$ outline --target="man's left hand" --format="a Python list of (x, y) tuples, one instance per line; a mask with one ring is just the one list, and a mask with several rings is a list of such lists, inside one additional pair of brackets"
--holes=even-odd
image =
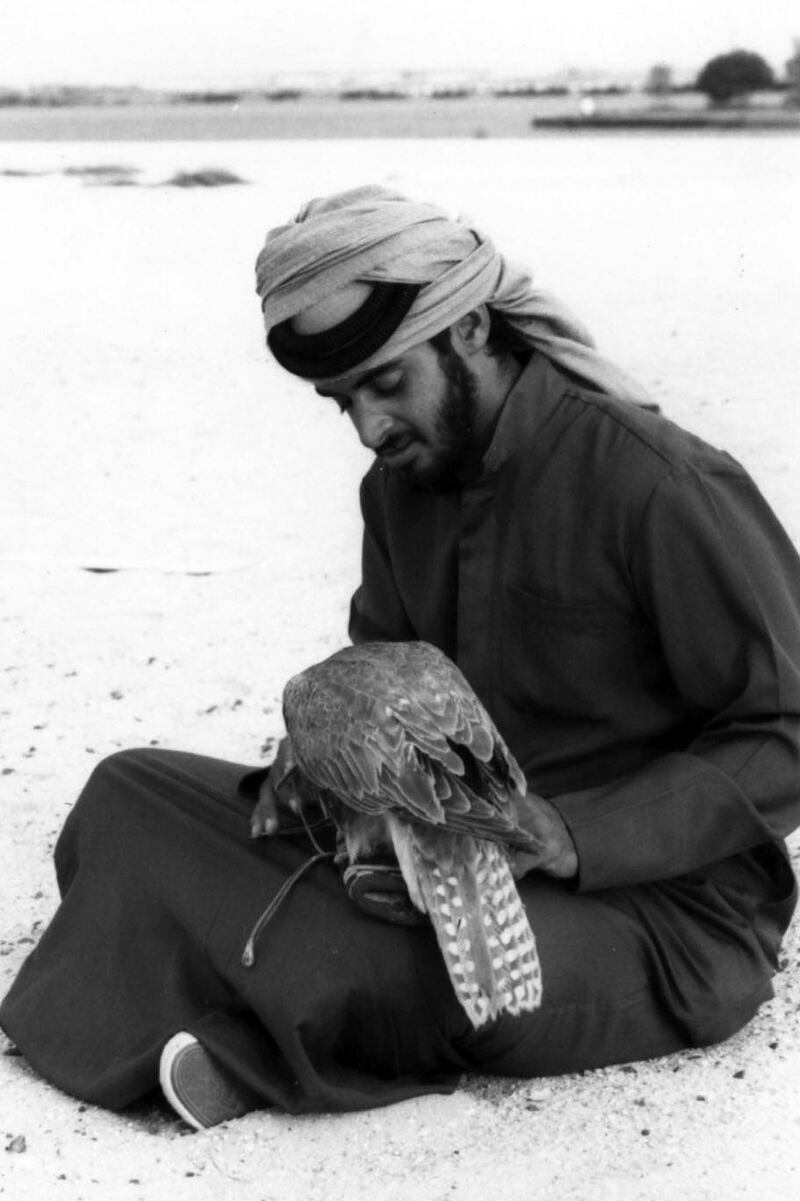
[(578, 872), (578, 860), (574, 843), (560, 814), (552, 803), (534, 793), (528, 792), (524, 799), (517, 801), (517, 819), (520, 826), (536, 838), (541, 847), (530, 851), (524, 850), (513, 851), (510, 856), (513, 875), (518, 878), (533, 870), (539, 870), (553, 877), (564, 879), (574, 878)]

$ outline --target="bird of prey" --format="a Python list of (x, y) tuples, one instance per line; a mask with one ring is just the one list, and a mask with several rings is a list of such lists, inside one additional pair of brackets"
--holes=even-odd
[(284, 716), (301, 782), (310, 787), (338, 829), (351, 865), (393, 852), (414, 906), (430, 917), (455, 993), (475, 1029), (503, 1012), (514, 1014), (533, 1010), (541, 1004), (542, 982), (535, 940), (511, 872), (507, 848), (533, 849), (537, 841), (517, 825), (514, 800), (526, 793), (526, 779), (480, 701), (455, 664), (433, 645), (420, 642), (367, 642), (344, 649), (289, 680), (283, 694)]

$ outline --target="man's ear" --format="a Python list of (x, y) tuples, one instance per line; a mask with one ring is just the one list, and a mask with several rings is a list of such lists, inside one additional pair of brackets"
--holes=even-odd
[(452, 345), (466, 355), (471, 355), (484, 350), (488, 342), (490, 329), (490, 315), (486, 304), (481, 304), (466, 314), (450, 327)]

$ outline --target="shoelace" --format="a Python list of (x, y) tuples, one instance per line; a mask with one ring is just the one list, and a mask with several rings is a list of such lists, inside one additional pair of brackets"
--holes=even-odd
[(262, 931), (274, 916), (294, 886), (309, 869), (319, 862), (334, 858), (335, 853), (323, 851), (316, 839), (301, 809), (298, 811), (308, 837), (316, 852), (302, 863), (286, 880), (258, 918), (252, 929), (245, 945), (241, 960), (244, 967), (252, 967), (255, 961), (255, 943)]

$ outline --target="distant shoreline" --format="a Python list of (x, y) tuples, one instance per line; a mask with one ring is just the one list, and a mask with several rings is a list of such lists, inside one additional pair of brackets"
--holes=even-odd
[(423, 97), (341, 100), (337, 97), (305, 97), (277, 102), (262, 99), (219, 103), (157, 103), (114, 105), (0, 106), (0, 142), (267, 141), (272, 140), (506, 138), (529, 139), (550, 134), (635, 132), (702, 133), (726, 131), (779, 133), (800, 131), (800, 113), (774, 103), (753, 103), (752, 107), (726, 110), (708, 109), (704, 98), (694, 94), (671, 98), (669, 104), (656, 105), (640, 94), (596, 97), (591, 117), (580, 110), (581, 96), (515, 96)]
[(793, 132), (800, 131), (800, 111), (784, 110), (743, 110), (730, 111), (709, 109), (701, 112), (610, 112), (588, 115), (565, 115), (532, 118), (532, 130), (594, 131), (601, 130), (668, 132), (696, 131)]

